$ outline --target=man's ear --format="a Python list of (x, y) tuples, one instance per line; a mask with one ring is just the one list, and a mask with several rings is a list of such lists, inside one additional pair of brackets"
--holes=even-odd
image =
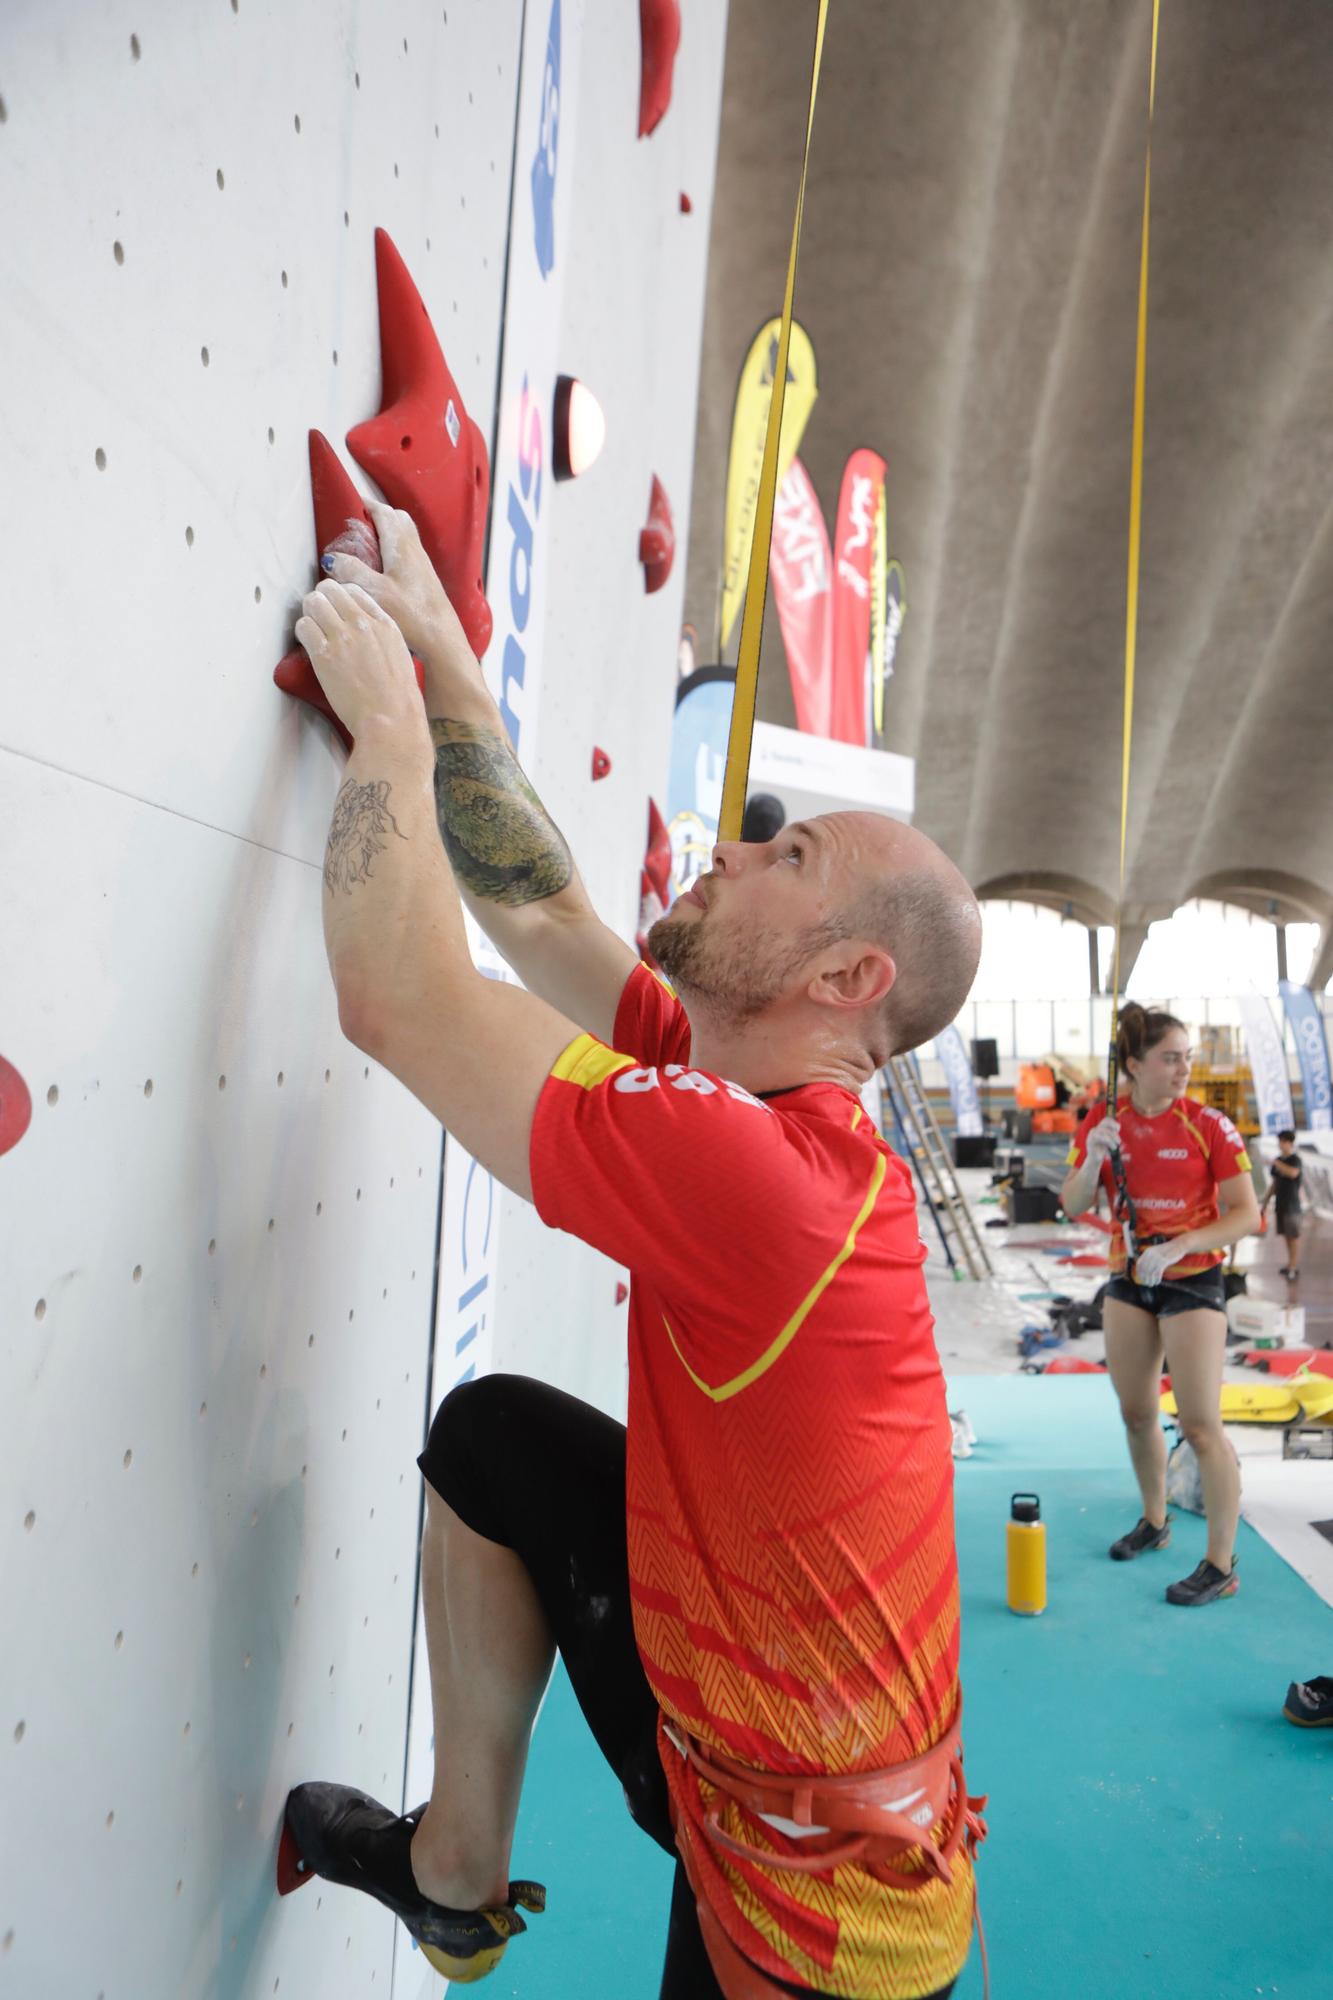
[(843, 964), (825, 967), (811, 982), (808, 995), (815, 1003), (842, 1009), (858, 1010), (882, 1001), (893, 988), (897, 975), (896, 963), (889, 953), (874, 947), (856, 947)]

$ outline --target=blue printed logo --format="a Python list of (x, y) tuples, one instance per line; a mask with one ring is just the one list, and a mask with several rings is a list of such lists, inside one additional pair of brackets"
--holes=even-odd
[(543, 279), (549, 275), (555, 263), (555, 222), (554, 209), (559, 133), (560, 71), (560, 0), (553, 0), (549, 25), (542, 86), (539, 137), (531, 175), (536, 257)]

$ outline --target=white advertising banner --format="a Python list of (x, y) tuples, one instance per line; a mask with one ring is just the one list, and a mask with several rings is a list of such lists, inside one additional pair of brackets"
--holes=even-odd
[(984, 1121), (969, 1055), (960, 1032), (956, 1026), (950, 1026), (935, 1037), (935, 1056), (944, 1068), (954, 1114), (956, 1133), (960, 1136), (981, 1136), (984, 1131)]
[(1266, 1135), (1295, 1127), (1295, 1119), (1282, 1037), (1267, 1001), (1256, 991), (1239, 995), (1239, 1005), (1261, 1129)]

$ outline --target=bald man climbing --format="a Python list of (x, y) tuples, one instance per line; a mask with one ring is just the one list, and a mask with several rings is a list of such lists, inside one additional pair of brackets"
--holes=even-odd
[[(951, 1022), (969, 991), (981, 943), (977, 903), (953, 865), (921, 834), (875, 814), (834, 813), (752, 846), (720, 842), (710, 871), (653, 928), (649, 942), (675, 993), (594, 915), (566, 848), (511, 754), (498, 713), (407, 515), (377, 507), (385, 574), (339, 557), (296, 630), (356, 747), (334, 813), (325, 874), (325, 933), (344, 1031), (403, 1081), (505, 1186), (632, 1271), (628, 1428), (533, 1379), (491, 1375), (454, 1390), (437, 1413), (420, 1464), (428, 1490), (421, 1580), (436, 1722), (431, 1802), (406, 1818), (341, 1785), (305, 1784), (287, 1802), (287, 1861), (384, 1901), (452, 1980), (484, 1977), (544, 1892), (508, 1875), (530, 1727), (558, 1648), (586, 1717), (641, 1827), (679, 1859), (661, 1987), (662, 2000), (756, 2000), (793, 1993), (912, 2000), (949, 1993), (970, 1945), (976, 1818), (962, 1781), (951, 1444), (910, 1175), (864, 1118), (857, 1092), (880, 1064)], [(459, 892), (531, 990), (483, 980), (467, 948)], [(423, 712), (407, 647), (427, 666)]]

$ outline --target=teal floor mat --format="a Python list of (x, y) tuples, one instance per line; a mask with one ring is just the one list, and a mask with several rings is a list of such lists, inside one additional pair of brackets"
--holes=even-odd
[[(1105, 1378), (968, 1377), (952, 1386), (951, 1404), (966, 1407), (980, 1439), (975, 1456), (957, 1466), (957, 1525), (964, 1605), (964, 1675), (969, 1783), (991, 1795), (990, 1835), (979, 1873), (995, 2000), (1327, 2000), (1333, 1985), (1326, 1916), (1333, 1901), (1333, 1733), (1295, 1730), (1279, 1714), (1288, 1681), (1333, 1671), (1333, 1613), (1250, 1529), (1240, 1529), (1241, 1593), (1193, 1613), (1166, 1605), (1162, 1591), (1205, 1553), (1203, 1520), (1176, 1515), (1170, 1549), (1126, 1566), (1109, 1563), (1105, 1548), (1139, 1511), (1117, 1415)], [(528, 2000), (656, 2000), (672, 1865), (634, 1826), (559, 1673), (535, 1736), (514, 1868), (548, 1882), (551, 1908), (512, 1946), (487, 1993)], [(1048, 1526), (1049, 1611), (1036, 1620), (1013, 1617), (1004, 1604), (1004, 1529), (1010, 1492), (1031, 1486), (1040, 1493)], [(978, 2000), (982, 1987), (976, 1951), (957, 1987), (957, 2000)]]

